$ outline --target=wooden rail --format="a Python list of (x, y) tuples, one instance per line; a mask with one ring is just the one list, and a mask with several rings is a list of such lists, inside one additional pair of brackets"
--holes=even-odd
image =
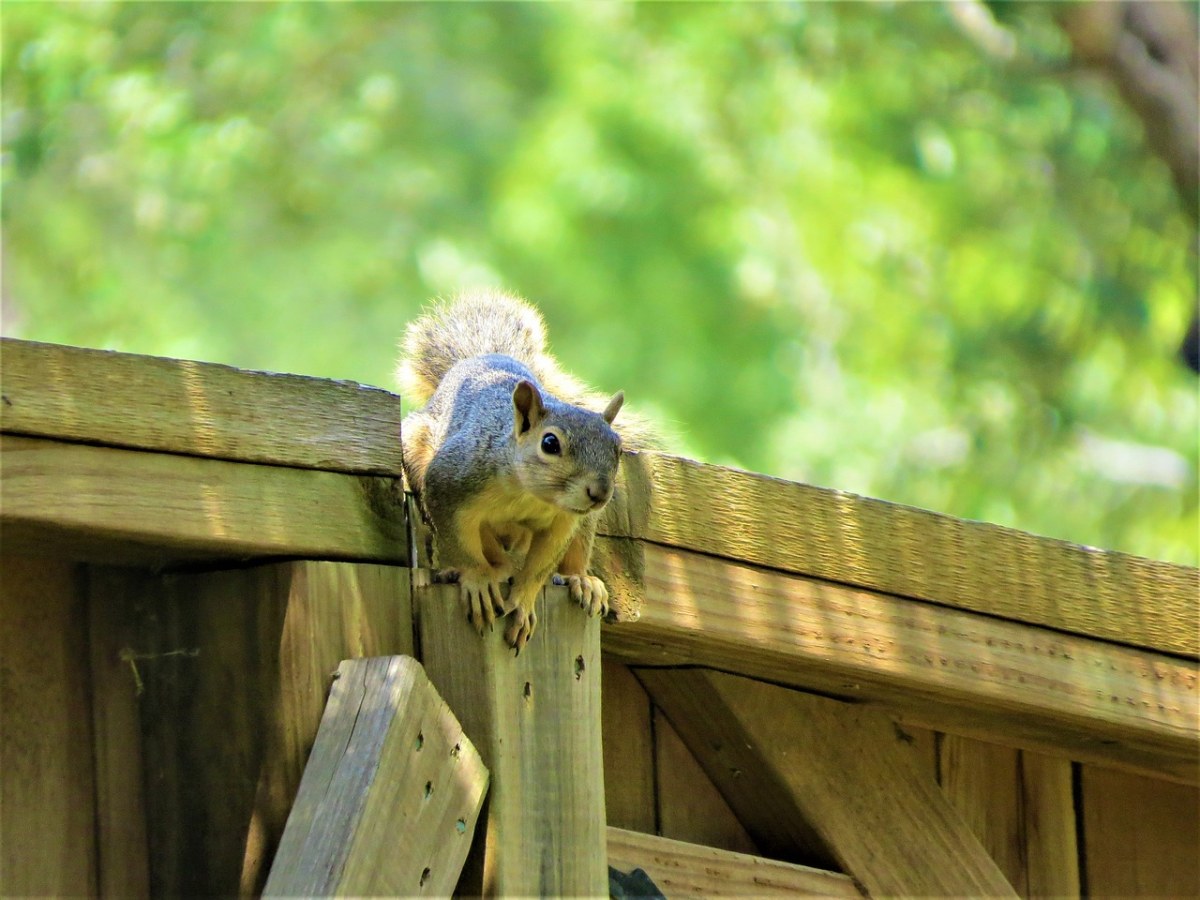
[(1194, 784), (1200, 779), (1200, 681), (1194, 661), (1016, 622), (648, 544), (644, 546), (644, 601), (638, 622), (608, 626), (603, 634), (605, 651), (629, 664), (647, 666), (703, 666), (882, 706), (902, 720), (1004, 743), (1011, 742)]
[(608, 510), (600, 533), (711, 555), (802, 576), (939, 604), (1104, 640), (1200, 659), (1200, 573), (1194, 568), (1079, 545), (873, 499), (655, 453), (628, 455), (625, 462), (626, 491)]
[(352, 383), (291, 375), (246, 371), (214, 364), (111, 352), (0, 338), (0, 363), (3, 367), (0, 431), (12, 434), (221, 459), (361, 474), (400, 474), (400, 399), (385, 391)]

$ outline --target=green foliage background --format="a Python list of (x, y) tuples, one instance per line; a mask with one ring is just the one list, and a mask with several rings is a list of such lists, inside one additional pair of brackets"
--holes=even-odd
[(429, 298), (476, 285), (507, 285), (542, 305), (558, 355), (581, 375), (672, 424), (681, 453), (1157, 558), (1197, 563), (1197, 386), (1173, 355), (1198, 289), (1188, 249), (1196, 237), (1136, 121), (1104, 83), (1067, 71), (1068, 49), (1047, 8), (1026, 4), (1007, 17), (1022, 53), (1000, 63), (967, 40), (941, 4), (384, 4), (3, 3), (3, 191), (5, 334), (391, 385), (396, 336)]

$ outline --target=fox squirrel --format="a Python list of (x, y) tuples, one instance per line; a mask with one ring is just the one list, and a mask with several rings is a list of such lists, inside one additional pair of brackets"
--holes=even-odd
[[(512, 614), (504, 639), (519, 653), (536, 629), (535, 601), (539, 591), (557, 571), (568, 586), (571, 597), (591, 615), (608, 613), (608, 591), (601, 579), (587, 573), (598, 516), (613, 495), (623, 442), (612, 425), (625, 400), (621, 391), (605, 402), (562, 369), (546, 349), (544, 322), (535, 308), (514, 296), (494, 291), (462, 295), (408, 325), (398, 375), (404, 394), (425, 406), (408, 414), (401, 423), (405, 475), (432, 527), (443, 579), (457, 581), (469, 620), (481, 634), (500, 616)], [(507, 604), (502, 597), (500, 583), (513, 578)]]

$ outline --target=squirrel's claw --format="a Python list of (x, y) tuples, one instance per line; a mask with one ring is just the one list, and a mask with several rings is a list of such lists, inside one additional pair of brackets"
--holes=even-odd
[(493, 580), (485, 577), (470, 577), (461, 572), (459, 579), (460, 596), (466, 611), (468, 620), (479, 634), (483, 635), (485, 627), (491, 631), (499, 609), (502, 613), (503, 603), (499, 584)]
[(505, 641), (519, 654), (536, 630), (537, 622), (536, 612), (532, 609), (526, 610), (519, 606), (511, 610), (511, 623), (505, 633)]
[(607, 615), (609, 608), (607, 588), (599, 578), (591, 575), (568, 575), (566, 580), (571, 598), (585, 610), (589, 616)]

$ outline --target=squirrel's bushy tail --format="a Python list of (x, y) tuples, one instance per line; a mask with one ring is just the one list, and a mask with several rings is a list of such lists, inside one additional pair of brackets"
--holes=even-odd
[(514, 296), (500, 291), (466, 293), (436, 307), (408, 325), (405, 333), (397, 376), (402, 391), (414, 401), (423, 404), (427, 402), (448, 370), (458, 361), (481, 354), (496, 353), (508, 355), (525, 364), (550, 391), (573, 403), (572, 395), (586, 392), (576, 380), (561, 370), (546, 350), (545, 326), (541, 315), (533, 306)]
[[(608, 397), (592, 390), (561, 367), (547, 349), (545, 327), (541, 314), (530, 304), (511, 294), (493, 290), (462, 294), (432, 309), (407, 326), (396, 377), (403, 393), (415, 404), (426, 405), (449, 369), (457, 362), (480, 354), (497, 353), (513, 357), (528, 367), (543, 387), (559, 400), (598, 412), (608, 403)], [(618, 429), (627, 447), (635, 450), (660, 446), (659, 430), (637, 414), (626, 409), (621, 411)]]

